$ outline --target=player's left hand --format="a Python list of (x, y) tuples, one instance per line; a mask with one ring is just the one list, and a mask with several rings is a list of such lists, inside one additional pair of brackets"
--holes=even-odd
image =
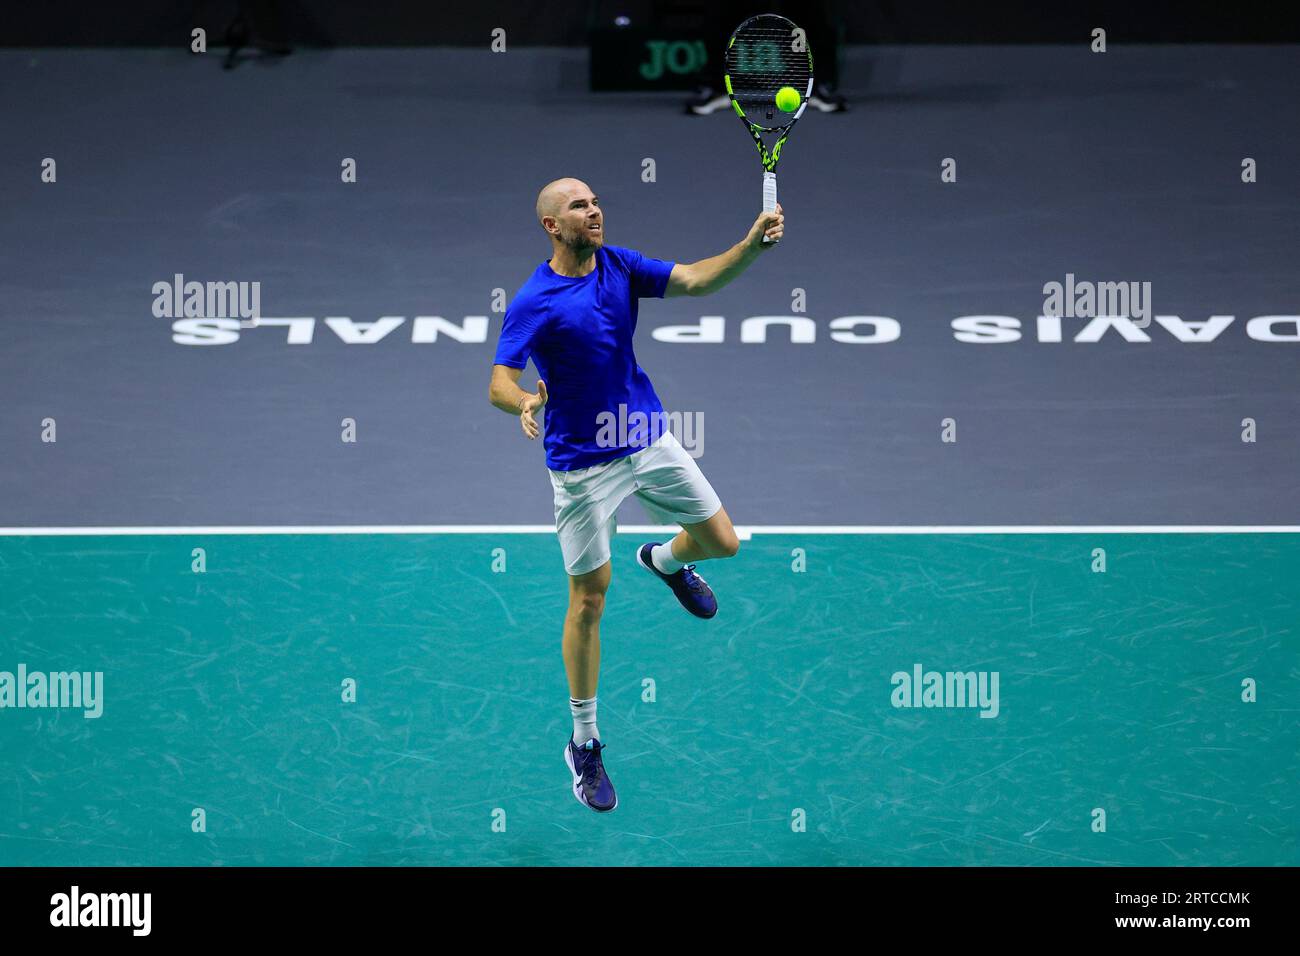
[[(761, 213), (751, 228), (747, 240), (750, 245), (760, 250), (771, 248), (783, 237), (784, 219), (782, 206), (778, 203), (774, 213), (765, 212)], [(765, 244), (762, 240), (765, 234), (770, 241)]]

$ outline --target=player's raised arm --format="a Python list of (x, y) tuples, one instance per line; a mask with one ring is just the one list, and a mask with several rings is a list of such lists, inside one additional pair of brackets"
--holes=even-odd
[(782, 207), (778, 203), (775, 211), (761, 213), (743, 240), (719, 255), (692, 263), (678, 263), (673, 267), (665, 292), (665, 296), (706, 295), (719, 290), (738, 276), (765, 250), (773, 247), (783, 237), (784, 223)]

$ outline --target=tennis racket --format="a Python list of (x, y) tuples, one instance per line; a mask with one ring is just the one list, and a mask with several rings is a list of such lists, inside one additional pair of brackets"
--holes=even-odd
[[(763, 210), (775, 213), (777, 202), (776, 168), (784, 145), (793, 127), (803, 113), (813, 87), (812, 56), (803, 31), (787, 18), (771, 13), (748, 18), (733, 32), (726, 50), (724, 83), (734, 109), (754, 139), (764, 169)], [(788, 85), (801, 95), (799, 105), (791, 114), (780, 110), (776, 104), (777, 92)], [(770, 151), (763, 141), (764, 134), (780, 134)]]

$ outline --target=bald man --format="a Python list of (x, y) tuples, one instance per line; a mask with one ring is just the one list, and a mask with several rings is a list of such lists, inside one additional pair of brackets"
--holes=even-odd
[[(724, 507), (696, 463), (670, 432), (658, 427), (628, 429), (611, 442), (609, 420), (663, 422), (663, 408), (648, 377), (637, 363), (632, 347), (640, 298), (711, 294), (729, 283), (784, 235), (782, 207), (758, 217), (744, 239), (719, 255), (688, 264), (648, 258), (633, 250), (606, 245), (600, 200), (584, 182), (567, 178), (548, 183), (539, 194), (535, 212), (552, 245), (552, 257), (538, 266), (508, 306), (492, 372), (489, 397), (493, 405), (519, 418), (524, 436), (535, 440), (541, 432), (537, 414), (546, 406), (544, 447), (553, 490), (557, 531), (569, 581), (569, 598), (561, 648), (569, 686), (573, 734), (564, 751), (576, 800), (599, 813), (615, 809), (618, 799), (604, 767), (596, 717), (600, 652), (599, 625), (611, 576), (611, 544), (617, 507), (633, 493), (653, 516), (683, 529), (668, 542), (644, 543), (635, 554), (637, 563), (666, 586), (685, 610), (703, 619), (715, 616), (718, 604), (709, 586), (695, 570), (697, 561), (735, 556), (740, 543)], [(525, 392), (517, 383), (530, 357), (540, 373), (536, 393)]]

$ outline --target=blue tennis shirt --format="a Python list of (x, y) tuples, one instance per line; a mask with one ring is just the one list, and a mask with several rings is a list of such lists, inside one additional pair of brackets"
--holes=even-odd
[(638, 365), (632, 348), (640, 297), (663, 297), (674, 263), (642, 256), (638, 251), (605, 245), (595, 252), (595, 268), (586, 276), (574, 278), (557, 275), (546, 260), (522, 286), (507, 309), (494, 363), (522, 370), (531, 357), (548, 389), (548, 404), (544, 407), (546, 465), (552, 470), (569, 472), (628, 455), (650, 444), (650, 432), (629, 426), (616, 442), (605, 448), (596, 443), (603, 412), (618, 418), (640, 412), (648, 418), (662, 412), (662, 406), (646, 373)]

